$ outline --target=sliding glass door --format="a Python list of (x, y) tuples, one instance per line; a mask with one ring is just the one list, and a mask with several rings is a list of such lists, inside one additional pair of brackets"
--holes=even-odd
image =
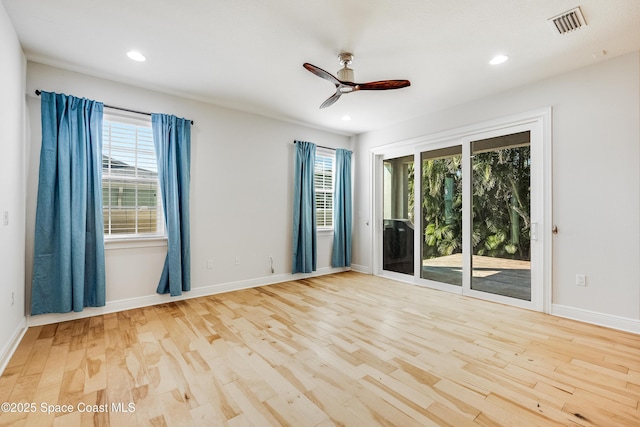
[(471, 141), (472, 216), (471, 239), (473, 247), (471, 289), (479, 291), (527, 301), (531, 301), (531, 165), (530, 131)]
[(542, 120), (501, 127), (495, 130), (464, 134), (457, 138), (442, 139), (435, 143), (425, 143), (407, 147), (414, 154), (388, 158), (384, 154), (376, 156), (379, 194), (383, 195), (376, 208), (379, 227), (374, 241), (381, 260), (377, 272), (389, 272), (391, 277), (400, 273), (403, 280), (430, 287), (533, 309), (543, 310), (543, 280), (545, 276), (543, 233), (538, 233), (537, 226), (543, 217), (545, 201), (542, 192), (544, 181), (542, 162)]

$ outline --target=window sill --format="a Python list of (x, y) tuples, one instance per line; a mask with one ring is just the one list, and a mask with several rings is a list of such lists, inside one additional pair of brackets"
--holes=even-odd
[(317, 235), (333, 235), (334, 230), (332, 229), (334, 228), (318, 228), (316, 231)]
[(167, 236), (162, 236), (160, 237), (140, 237), (118, 238), (105, 238), (104, 245), (105, 243), (105, 250), (122, 249), (128, 249), (152, 247), (167, 247)]

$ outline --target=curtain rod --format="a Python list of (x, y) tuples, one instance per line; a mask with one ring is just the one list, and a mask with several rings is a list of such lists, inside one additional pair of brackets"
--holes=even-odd
[[(103, 103), (104, 107), (133, 113), (144, 115), (151, 116), (151, 113), (145, 112), (119, 107), (104, 104)], [(41, 95), (41, 91), (37, 89), (36, 88), (35, 93), (38, 97), (39, 96)], [(190, 121), (192, 125), (194, 124), (193, 120), (190, 120)]]
[[(316, 143), (316, 147), (317, 147), (329, 150), (336, 151), (336, 148), (334, 148), (318, 145)], [(294, 140), (294, 144), (298, 143), (296, 142), (298, 141)]]

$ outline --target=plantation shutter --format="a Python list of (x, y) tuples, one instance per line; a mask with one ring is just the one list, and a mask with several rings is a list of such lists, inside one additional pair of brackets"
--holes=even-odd
[(326, 156), (316, 154), (314, 178), (316, 205), (316, 224), (318, 228), (331, 228), (333, 225), (333, 187), (334, 183), (333, 174), (334, 157)]

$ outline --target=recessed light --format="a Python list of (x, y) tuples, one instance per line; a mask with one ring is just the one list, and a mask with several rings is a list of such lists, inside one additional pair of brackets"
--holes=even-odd
[(343, 115), (341, 119), (344, 121), (350, 121), (352, 119), (351, 116), (347, 115)]
[(132, 51), (127, 52), (127, 56), (131, 59), (138, 62), (142, 62), (146, 61), (146, 57), (141, 53), (137, 51), (132, 50)]
[(508, 56), (500, 54), (501, 55), (497, 55), (490, 60), (489, 63), (489, 64), (493, 65), (497, 65), (506, 62), (509, 58)]

